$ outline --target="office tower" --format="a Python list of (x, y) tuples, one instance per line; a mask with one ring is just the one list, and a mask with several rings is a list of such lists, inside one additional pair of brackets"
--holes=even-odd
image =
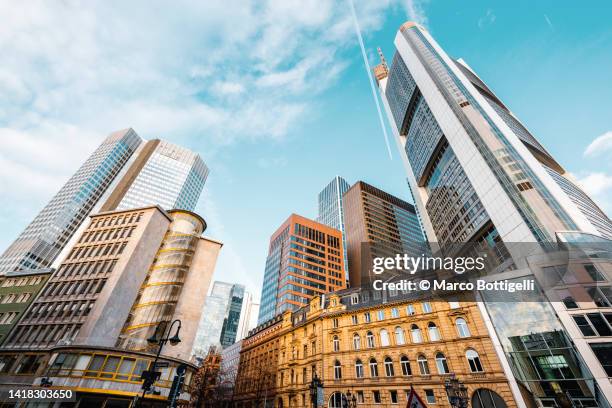
[(78, 228), (85, 220), (105, 192), (136, 150), (142, 143), (142, 139), (131, 129), (111, 133), (41, 211), (12, 244), (8, 247), (0, 258), (0, 274), (23, 269), (32, 269), (49, 267), (65, 246)]
[[(549, 246), (554, 242), (591, 241), (612, 236), (611, 221), (589, 197), (576, 186), (561, 166), (464, 61), (451, 59), (425, 29), (414, 23), (406, 23), (400, 28), (395, 40), (396, 51), (390, 70), (384, 61), (374, 71), (391, 126), (406, 169), (411, 190), (428, 239), (442, 245), (468, 241), (478, 243), (497, 255), (500, 265), (508, 265), (513, 277), (530, 276), (534, 273), (525, 261), (525, 242), (535, 243), (532, 247)], [(612, 389), (603, 368), (589, 348), (575, 349), (554, 313), (568, 314), (565, 310), (551, 306), (544, 297), (531, 300), (538, 306), (526, 309), (512, 299), (504, 303), (484, 302), (502, 348), (497, 353), (506, 353), (516, 377), (512, 390), (516, 399), (535, 399), (527, 403), (550, 405), (555, 403), (556, 393), (567, 393), (577, 403), (607, 406), (601, 395), (612, 395)], [(518, 343), (509, 340), (539, 332), (539, 342), (545, 342), (550, 331), (559, 331), (557, 348), (566, 350), (558, 370), (542, 376), (512, 360)], [(509, 378), (513, 375), (507, 368)]]
[[(351, 287), (361, 286), (363, 274), (369, 274), (369, 265), (373, 264), (370, 260), (375, 257), (393, 256), (397, 253), (405, 253), (415, 256), (420, 256), (426, 251), (426, 247), (414, 206), (404, 201), (362, 181), (358, 181), (344, 194), (345, 224)], [(363, 261), (367, 262), (366, 266), (362, 265)]]
[(307, 304), (312, 297), (344, 288), (346, 284), (344, 269), (342, 233), (338, 230), (298, 215), (292, 214), (277, 230), (271, 237), (264, 276), (258, 322), (260, 324), (287, 310), (293, 310)]
[(194, 210), (209, 171), (198, 154), (164, 141), (157, 140), (143, 141), (132, 128), (111, 133), (3, 254), (0, 258), (0, 274), (23, 269), (42, 268), (54, 266), (53, 261), (64, 256), (63, 250), (72, 244), (71, 239), (81, 233), (88, 214), (157, 205), (167, 210), (174, 209)]
[(213, 346), (218, 349), (233, 344), (236, 339), (244, 295), (244, 285), (215, 281), (213, 284), (211, 291), (204, 304), (204, 312), (199, 322), (198, 333), (194, 352), (197, 356), (202, 357), (207, 354), (210, 347)]
[(0, 345), (4, 341), (7, 335), (17, 323), (20, 320), (21, 316), (35, 299), (41, 289), (43, 288), (53, 271), (51, 268), (43, 269), (25, 270), (7, 273), (6, 275), (0, 277)]
[(249, 331), (257, 326), (257, 321), (259, 310), (259, 303), (254, 303), (252, 294), (249, 292), (245, 292), (240, 317), (236, 339), (236, 341), (240, 340), (246, 337)]
[(181, 343), (164, 351), (165, 355), (186, 360), (190, 358), (197, 327), (191, 322), (199, 320), (204, 300), (202, 294), (208, 287), (221, 244), (200, 236), (207, 224), (198, 215), (184, 210), (165, 211), (155, 206), (128, 210), (107, 212), (93, 215), (89, 224), (59, 268), (54, 272), (40, 295), (8, 337), (2, 347), (10, 349), (46, 349), (64, 345), (80, 345), (128, 350), (146, 350), (147, 342), (161, 321), (182, 320)]
[(318, 216), (316, 221), (341, 231), (343, 238), (343, 252), (345, 271), (345, 275), (350, 281), (347, 258), (343, 203), (342, 198), (345, 192), (350, 188), (350, 184), (340, 176), (336, 176), (318, 195)]
[(102, 207), (100, 211), (121, 210), (151, 205), (158, 205), (165, 209), (177, 209), (194, 210), (204, 186), (209, 170), (199, 155), (187, 149), (159, 139), (155, 139), (146, 142), (120, 182)]

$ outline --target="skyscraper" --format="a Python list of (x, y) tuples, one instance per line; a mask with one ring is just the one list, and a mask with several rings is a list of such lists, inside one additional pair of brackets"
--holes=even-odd
[(243, 300), (242, 309), (240, 316), (240, 321), (238, 327), (238, 332), (236, 337), (236, 341), (241, 340), (247, 336), (249, 331), (253, 329), (257, 326), (257, 321), (259, 310), (259, 303), (255, 303), (253, 300), (253, 296), (250, 292), (246, 292)]
[(144, 142), (132, 128), (111, 133), (0, 257), (0, 273), (33, 268), (49, 267), (70, 242), (71, 238), (81, 232), (88, 214), (157, 205), (167, 210), (176, 209), (194, 210), (209, 171), (198, 155), (184, 148), (157, 139)]
[[(498, 254), (499, 260), (511, 264), (513, 278), (532, 274), (523, 252), (527, 241), (543, 247), (557, 241), (573, 241), (577, 235), (585, 241), (612, 236), (612, 224), (607, 216), (571, 179), (562, 167), (464, 61), (451, 59), (424, 28), (414, 23), (406, 23), (400, 28), (395, 40), (396, 51), (390, 70), (384, 61), (374, 71), (391, 126), (406, 169), (411, 190), (428, 240), (442, 245), (468, 241), (477, 242)], [(509, 298), (507, 303), (484, 302), (503, 349), (511, 364), (517, 379), (513, 389), (517, 401), (528, 395), (544, 405), (554, 403), (556, 393), (567, 393), (578, 401), (606, 406), (601, 395), (612, 395), (609, 381), (591, 349), (580, 349), (580, 358), (550, 304), (543, 298), (532, 299), (534, 306), (527, 310)], [(555, 342), (563, 366), (543, 377), (522, 365), (516, 356), (523, 351), (515, 348), (526, 341), (546, 354), (544, 343)], [(546, 365), (550, 362), (541, 357), (541, 364)], [(588, 367), (580, 362), (586, 359)]]
[(341, 289), (346, 287), (346, 280), (344, 272), (342, 233), (338, 230), (298, 215), (292, 214), (277, 230), (271, 237), (264, 276), (258, 322), (260, 324), (287, 310), (294, 310), (307, 304), (309, 299), (315, 296)]
[(204, 312), (199, 322), (198, 331), (194, 353), (200, 357), (205, 356), (211, 346), (219, 347), (225, 347), (234, 343), (236, 339), (241, 313), (244, 294), (244, 285), (215, 281), (213, 284), (210, 294), (206, 299), (204, 306)]
[(394, 256), (390, 253), (404, 253), (420, 256), (426, 249), (423, 235), (413, 205), (366, 183), (358, 180), (344, 195), (345, 220), (347, 247), (351, 287), (358, 287), (361, 283), (362, 274), (367, 272), (367, 268), (361, 264), (365, 260), (380, 256)]
[(343, 254), (345, 265), (345, 274), (348, 280), (350, 280), (348, 268), (345, 231), (343, 202), (342, 198), (345, 192), (350, 188), (350, 185), (343, 177), (337, 176), (318, 194), (318, 213), (317, 222), (324, 224), (341, 231), (343, 238)]

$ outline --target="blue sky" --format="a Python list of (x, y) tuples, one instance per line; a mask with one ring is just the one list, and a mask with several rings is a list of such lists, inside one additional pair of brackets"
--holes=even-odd
[[(91, 2), (85, 10), (76, 2), (29, 2), (18, 7), (0, 6), (0, 53), (4, 58), (0, 70), (0, 249), (7, 246), (110, 131), (131, 126), (144, 138), (160, 137), (189, 147), (199, 152), (212, 170), (198, 210), (209, 223), (208, 235), (225, 242), (214, 278), (244, 283), (258, 298), (270, 235), (292, 211), (313, 218), (316, 214), (316, 194), (337, 173), (352, 183), (361, 179), (405, 199), (411, 199), (397, 152), (389, 159), (346, 1), (228, 1), (180, 2), (170, 7), (161, 2)], [(610, 214), (612, 210), (612, 27), (609, 23), (612, 12), (610, 2), (593, 2), (587, 7), (550, 1), (484, 2), (486, 1), (354, 1), (370, 62), (377, 63), (376, 46), (391, 60), (396, 29), (407, 19), (422, 22), (450, 55), (464, 58), (559, 161), (590, 191)]]

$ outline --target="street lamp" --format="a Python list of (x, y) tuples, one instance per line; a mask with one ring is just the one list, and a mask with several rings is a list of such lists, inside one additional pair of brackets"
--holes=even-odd
[[(169, 342), (173, 346), (177, 345), (181, 341), (179, 335), (182, 324), (180, 320), (176, 319), (170, 323), (167, 321), (163, 321), (158, 324), (152, 336), (147, 339), (147, 342), (152, 345), (155, 344), (159, 345), (155, 358), (150, 369), (143, 371), (141, 378), (144, 380), (142, 387), (143, 391), (139, 405), (141, 405), (144, 399), (146, 394), (151, 388), (154, 383), (159, 377), (161, 373), (156, 371), (156, 365), (164, 345)], [(175, 324), (177, 324), (176, 330), (172, 336), (170, 335)]]
[(319, 378), (315, 372), (313, 375), (310, 386), (309, 385), (310, 390), (310, 394), (313, 408), (317, 408), (319, 387), (320, 389), (323, 385), (322, 381)]
[(450, 378), (446, 379), (445, 383), (445, 387), (448, 398), (450, 403), (453, 408), (468, 408), (468, 396), (467, 387), (461, 382), (452, 374)]

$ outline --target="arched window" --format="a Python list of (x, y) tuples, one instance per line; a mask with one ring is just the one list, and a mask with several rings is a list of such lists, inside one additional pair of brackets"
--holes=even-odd
[(422, 335), (420, 328), (415, 324), (414, 323), (411, 327), (411, 339), (413, 343), (419, 343), (423, 342)]
[(480, 388), (475, 391), (472, 396), (472, 402), (471, 406), (474, 408), (506, 408), (507, 406), (503, 399), (496, 393), (488, 389)]
[(437, 370), (439, 374), (447, 374), (449, 373), (449, 369), (447, 363), (446, 356), (442, 353), (437, 353), (435, 358)]
[(340, 379), (342, 378), (341, 365), (339, 361), (337, 359), (334, 364), (334, 378), (336, 379)]
[(372, 358), (371, 358), (369, 362), (369, 366), (370, 372), (371, 377), (378, 377), (378, 368), (376, 359)]
[(386, 357), (384, 361), (385, 373), (387, 377), (393, 377), (394, 375), (394, 369), (392, 360), (390, 357)]
[(340, 341), (338, 337), (339, 336), (334, 336), (333, 339), (333, 351), (338, 352), (340, 349)]
[(466, 337), (470, 337), (470, 333), (466, 320), (462, 318), (457, 318), (456, 320), (456, 324), (458, 335), (463, 338)]
[(406, 306), (406, 309), (407, 315), (411, 316), (415, 314), (415, 310), (414, 305), (410, 304)]
[(364, 373), (362, 361), (358, 359), (355, 364), (355, 370), (356, 378), (362, 378), (364, 377)]
[(371, 333), (373, 332), (368, 331), (366, 335), (367, 341), (367, 347), (370, 348), (374, 348), (375, 346), (375, 342), (374, 335)]
[(471, 372), (475, 373), (482, 372), (484, 371), (480, 360), (479, 355), (475, 350), (471, 349), (469, 349), (466, 353), (466, 357), (468, 361), (470, 368)]
[(380, 332), (381, 346), (389, 346), (390, 344), (389, 334), (388, 333), (386, 329), (382, 329)]
[(353, 344), (354, 350), (359, 350), (360, 348), (360, 343), (361, 343), (359, 334), (355, 333), (353, 336)]
[(402, 371), (402, 375), (407, 376), (408, 376), (412, 375), (410, 363), (408, 357), (404, 356), (402, 356), (400, 360), (401, 367)]
[(428, 325), (428, 329), (430, 341), (439, 341), (441, 338), (439, 330), (435, 323), (431, 322)]
[(419, 370), (421, 375), (428, 375), (431, 373), (430, 372), (427, 359), (424, 355), (419, 355), (417, 359), (418, 367), (419, 365)]
[(398, 325), (395, 329), (395, 340), (397, 345), (404, 345), (405, 343), (404, 333), (403, 329), (399, 326)]

